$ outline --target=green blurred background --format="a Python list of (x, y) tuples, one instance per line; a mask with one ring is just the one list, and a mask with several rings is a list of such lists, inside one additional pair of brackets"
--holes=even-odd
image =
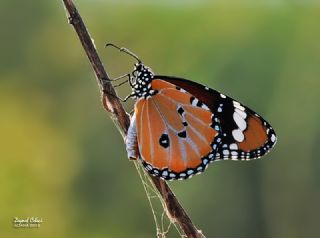
[[(157, 73), (184, 77), (207, 85), (234, 97), (263, 115), (274, 126), (279, 138), (278, 143), (274, 150), (262, 160), (251, 162), (234, 162), (230, 161), (215, 163), (204, 174), (187, 181), (170, 183), (181, 202), (197, 225), (207, 237), (240, 238), (277, 238), (320, 237), (320, 162), (319, 158), (320, 74), (320, 3), (315, 1), (262, 1), (168, 1), (137, 1), (78, 0), (76, 3), (110, 75), (114, 77), (130, 72), (133, 62), (131, 58), (111, 49), (104, 49), (104, 43), (111, 42), (129, 48)], [(99, 92), (92, 69), (72, 28), (68, 25), (61, 1), (26, 0), (0, 0), (0, 162), (0, 237), (77, 237), (81, 238), (88, 237), (155, 237), (155, 226), (143, 187), (132, 162), (128, 161), (121, 136), (101, 106)], [(13, 229), (12, 224), (13, 217), (28, 217), (40, 217), (44, 221), (40, 229)], [(123, 97), (131, 90), (125, 86), (118, 90)], [(130, 111), (133, 105), (131, 101), (125, 106)], [(174, 230), (167, 237), (178, 237)]]

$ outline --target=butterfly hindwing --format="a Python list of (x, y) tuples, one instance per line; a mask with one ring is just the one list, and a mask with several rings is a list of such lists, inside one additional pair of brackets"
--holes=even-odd
[(211, 161), (215, 159), (217, 146), (221, 142), (220, 133), (220, 128), (217, 117), (215, 117), (211, 110), (197, 98), (188, 92), (177, 87), (171, 83), (158, 79), (153, 79), (151, 85), (154, 94), (150, 97), (138, 99), (135, 105), (135, 110), (134, 117), (141, 162), (151, 174), (167, 179), (184, 179), (201, 172), (206, 168)]
[(194, 82), (184, 79), (174, 77), (162, 76), (156, 76), (154, 77), (173, 84), (182, 89), (188, 92), (205, 104), (218, 119), (221, 129), (221, 142), (216, 151), (216, 159), (223, 159), (246, 160), (258, 158), (264, 155), (273, 147), (276, 142), (276, 135), (269, 123), (256, 113), (247, 107), (241, 104), (233, 99), (222, 94), (217, 91)]

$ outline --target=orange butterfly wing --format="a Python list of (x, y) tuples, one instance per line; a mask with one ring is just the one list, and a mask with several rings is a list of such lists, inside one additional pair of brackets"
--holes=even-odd
[(126, 144), (129, 157), (136, 158), (136, 145), (140, 152), (140, 159), (144, 167), (153, 175), (168, 179), (184, 179), (201, 172), (207, 167), (209, 162), (222, 159), (247, 160), (258, 158), (268, 153), (277, 141), (276, 135), (270, 124), (255, 112), (233, 99), (222, 94), (215, 90), (185, 79), (173, 77), (154, 75), (150, 68), (139, 61), (135, 66), (134, 70), (130, 76), (129, 81), (132, 91), (131, 97), (137, 99), (135, 106), (135, 112), (132, 118), (127, 137)]
[(158, 78), (182, 88), (190, 93), (206, 104), (213, 113), (218, 117), (221, 128), (221, 143), (217, 150), (216, 159), (248, 160), (258, 158), (269, 152), (276, 142), (276, 135), (273, 129), (269, 123), (256, 113), (247, 107), (233, 99), (220, 93), (215, 90), (191, 81), (174, 77), (160, 76), (155, 76)]
[(156, 94), (145, 99), (141, 98), (135, 103), (135, 122), (138, 144), (142, 162), (146, 169), (152, 174), (168, 179), (182, 179), (187, 178), (197, 173), (201, 173), (207, 166), (210, 161), (214, 159), (217, 147), (220, 141), (219, 132), (220, 128), (217, 119), (206, 105), (202, 103), (192, 95), (184, 90), (178, 88), (172, 84), (155, 78), (151, 83), (151, 88), (157, 91)]

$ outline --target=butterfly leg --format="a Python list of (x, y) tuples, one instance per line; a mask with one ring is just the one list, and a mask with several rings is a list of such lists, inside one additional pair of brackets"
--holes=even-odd
[[(129, 80), (130, 78), (130, 74), (127, 74), (123, 75), (113, 79), (107, 79), (107, 81), (112, 82), (114, 82), (124, 78), (128, 77)], [(126, 80), (116, 85), (112, 85), (115, 87), (118, 87), (126, 83), (128, 83), (128, 80)]]
[(128, 74), (123, 75), (113, 79), (108, 79), (111, 81), (116, 81), (126, 77), (130, 77), (130, 76), (129, 72)]
[(130, 94), (120, 101), (125, 102), (130, 98), (134, 97), (137, 95), (134, 93), (132, 93)]
[(104, 93), (114, 97), (118, 99), (119, 100), (124, 103), (125, 102), (130, 98), (133, 97), (137, 96), (133, 93), (127, 96), (123, 99), (120, 97), (116, 95), (110, 93), (104, 90), (103, 91)]

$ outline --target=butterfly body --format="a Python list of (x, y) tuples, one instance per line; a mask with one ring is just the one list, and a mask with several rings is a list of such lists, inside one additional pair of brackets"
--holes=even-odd
[(208, 166), (210, 162), (227, 159), (238, 160), (248, 160), (258, 158), (267, 153), (276, 143), (276, 135), (271, 126), (260, 116), (247, 107), (215, 90), (185, 79), (173, 77), (155, 75), (150, 68), (140, 62), (135, 65), (134, 70), (129, 79), (132, 90), (131, 97), (136, 99), (135, 108), (128, 134), (126, 143), (129, 156), (133, 157), (136, 143), (140, 154), (138, 158), (149, 173), (168, 180), (189, 178), (204, 171)]

